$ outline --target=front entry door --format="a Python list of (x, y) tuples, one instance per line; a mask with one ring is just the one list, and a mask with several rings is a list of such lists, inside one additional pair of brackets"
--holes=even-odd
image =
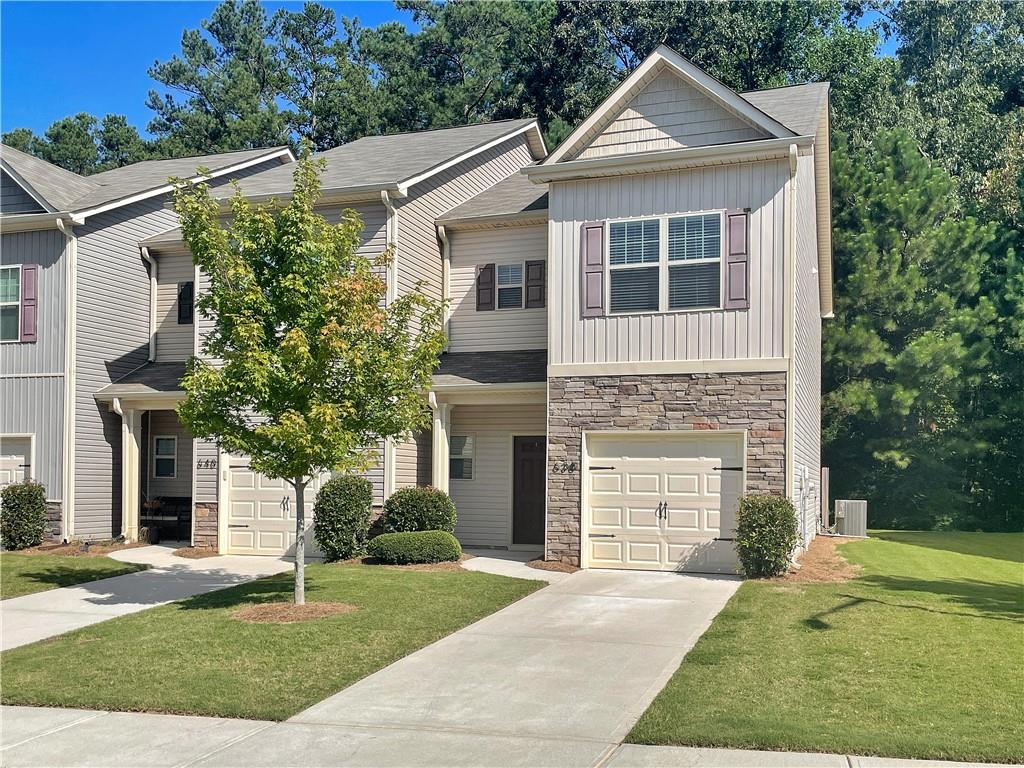
[(513, 481), (513, 535), (512, 540), (514, 545), (543, 545), (544, 537), (545, 483), (546, 463), (546, 438), (542, 436), (536, 437), (527, 437), (515, 436), (514, 440)]

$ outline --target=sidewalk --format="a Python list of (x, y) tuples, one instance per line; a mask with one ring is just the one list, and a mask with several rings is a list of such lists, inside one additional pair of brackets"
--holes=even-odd
[(263, 557), (220, 556), (201, 559), (188, 559), (175, 556), (170, 546), (148, 546), (112, 552), (109, 557), (125, 562), (142, 563), (151, 566), (148, 570), (4, 600), (0, 604), (0, 650), (11, 649), (86, 626), (192, 596), (225, 588), (290, 569), (291, 564), (283, 560)]

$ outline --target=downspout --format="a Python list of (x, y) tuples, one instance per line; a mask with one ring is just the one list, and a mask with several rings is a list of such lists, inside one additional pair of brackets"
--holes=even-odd
[[(793, 444), (795, 369), (794, 344), (795, 330), (796, 282), (795, 259), (795, 203), (798, 161), (798, 149), (796, 144), (789, 144), (789, 177), (786, 182), (784, 260), (788, 286), (788, 296), (785, 305), (785, 352), (787, 361), (784, 478), (785, 495), (793, 501), (794, 493), (793, 471), (794, 467)], [(802, 547), (806, 542), (806, 521), (801, 514), (800, 529)]]
[(62, 495), (61, 526), (63, 539), (70, 542), (74, 535), (74, 500), (75, 456), (76, 364), (77, 243), (77, 239), (72, 228), (61, 218), (56, 218), (56, 226), (66, 239), (64, 252), (66, 289), (65, 323), (64, 398), (64, 436), (62, 450)]
[(148, 362), (154, 362), (156, 357), (157, 300), (158, 282), (158, 267), (157, 263), (150, 255), (147, 247), (140, 245), (140, 250), (142, 257), (150, 266), (150, 292), (149, 345)]
[(450, 296), (450, 242), (444, 225), (439, 225), (437, 229), (438, 234), (442, 247), (442, 299), (445, 303), (444, 318), (444, 324), (443, 328), (446, 341), (446, 352), (450, 341), (450, 325), (451, 313), (449, 304)]

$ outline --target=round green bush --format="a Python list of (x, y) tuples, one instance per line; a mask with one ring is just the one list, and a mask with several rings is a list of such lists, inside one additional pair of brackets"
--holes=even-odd
[(368, 554), (384, 563), (391, 564), (437, 563), (447, 561), (457, 561), (461, 556), (461, 548), (459, 543), (450, 532), (437, 530), (387, 533), (374, 537), (369, 543)]
[(380, 526), (384, 532), (433, 531), (441, 531), (454, 532), (456, 520), (456, 508), (448, 494), (436, 488), (430, 487), (407, 487), (395, 491), (385, 502)]
[(749, 495), (741, 498), (739, 503), (735, 544), (743, 572), (749, 578), (768, 578), (786, 573), (791, 555), (799, 540), (796, 510), (790, 500), (782, 496), (770, 495)]
[(321, 486), (313, 508), (315, 541), (328, 562), (347, 559), (364, 553), (370, 523), (372, 502), (372, 486), (369, 480), (355, 475), (345, 475), (330, 479)]
[(24, 481), (6, 486), (0, 492), (0, 543), (6, 550), (17, 550), (39, 545), (42, 541), (47, 525), (45, 490), (41, 484), (31, 481)]

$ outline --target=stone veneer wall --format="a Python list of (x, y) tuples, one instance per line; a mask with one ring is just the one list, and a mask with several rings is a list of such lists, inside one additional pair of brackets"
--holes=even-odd
[(195, 502), (195, 513), (193, 543), (193, 547), (218, 548), (218, 504), (214, 502)]
[(62, 539), (62, 501), (45, 501), (46, 513), (46, 527), (44, 537), (48, 534), (52, 540), (59, 541)]
[(747, 429), (747, 482), (744, 492), (785, 493), (785, 373), (739, 373), (735, 374), (694, 374), (566, 377), (548, 379), (548, 455), (547, 558), (579, 566), (581, 548), (581, 470), (567, 474), (553, 472), (556, 463), (573, 462), (581, 466), (581, 435), (584, 430), (685, 430)]

